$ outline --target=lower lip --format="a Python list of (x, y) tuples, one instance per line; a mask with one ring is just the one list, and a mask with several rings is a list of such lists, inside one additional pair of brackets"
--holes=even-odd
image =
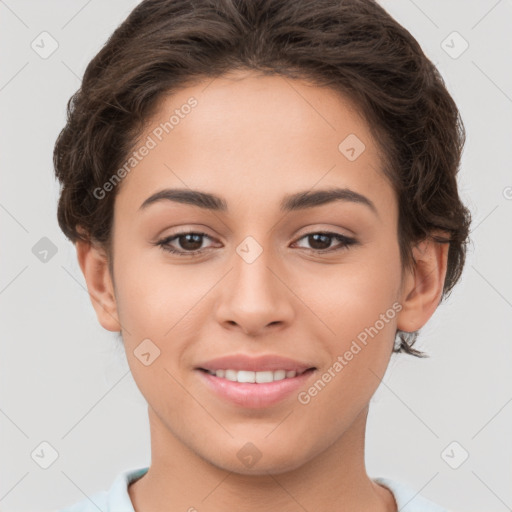
[(240, 383), (217, 377), (202, 370), (197, 370), (207, 386), (223, 398), (239, 406), (247, 408), (263, 408), (271, 406), (279, 402), (300, 389), (316, 370), (309, 370), (296, 377), (284, 379), (270, 383)]

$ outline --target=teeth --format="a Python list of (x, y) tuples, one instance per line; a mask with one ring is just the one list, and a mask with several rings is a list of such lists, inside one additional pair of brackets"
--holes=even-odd
[(222, 369), (214, 371), (207, 370), (209, 374), (235, 382), (244, 383), (268, 383), (294, 377), (298, 374), (296, 371), (277, 370), (275, 371), (260, 371), (256, 372), (243, 370), (239, 371), (230, 369)]

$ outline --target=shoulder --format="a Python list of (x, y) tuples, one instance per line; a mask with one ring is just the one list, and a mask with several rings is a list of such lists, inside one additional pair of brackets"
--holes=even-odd
[(387, 478), (382, 478), (373, 478), (373, 481), (387, 488), (392, 492), (396, 502), (398, 511), (403, 512), (449, 512), (447, 509), (429, 500), (422, 496), (416, 491), (406, 484), (399, 481)]
[(108, 491), (100, 491), (73, 504), (55, 512), (98, 512), (99, 509), (103, 512), (135, 512), (128, 493), (128, 488), (129, 484), (147, 472), (148, 467), (142, 467), (144, 468), (130, 469), (118, 474)]

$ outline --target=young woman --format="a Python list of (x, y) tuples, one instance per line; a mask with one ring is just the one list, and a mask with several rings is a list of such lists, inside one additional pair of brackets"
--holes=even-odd
[(372, 0), (146, 0), (138, 5), (87, 67), (81, 87), (69, 103), (67, 124), (56, 141), (54, 163), (62, 186), (57, 218), (63, 231), (74, 244), (98, 320), (107, 331), (120, 332), (132, 374), (147, 402), (151, 437), (151, 466), (122, 472), (109, 490), (64, 510), (71, 511), (309, 511), (444, 511), (399, 481), (367, 476), (364, 460), (365, 429), (369, 403), (394, 351), (423, 355), (412, 346), (419, 332), (459, 279), (464, 263), (471, 214), (459, 199), (456, 177), (465, 136), (459, 113), (440, 76), (412, 36)]

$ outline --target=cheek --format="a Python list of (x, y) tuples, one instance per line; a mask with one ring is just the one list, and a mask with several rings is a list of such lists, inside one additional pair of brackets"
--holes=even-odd
[(397, 254), (391, 247), (386, 258), (374, 258), (339, 266), (339, 272), (310, 289), (310, 296), (315, 299), (318, 315), (329, 328), (323, 329), (323, 344), (330, 356), (319, 373), (317, 381), (300, 396), (299, 403), (303, 405), (304, 419), (314, 417), (319, 424), (329, 424), (336, 433), (347, 428), (347, 422), (358, 414), (375, 392), (388, 365), (396, 330), (396, 316), (401, 307), (397, 300), (396, 292), (400, 275), (400, 265)]
[[(308, 304), (334, 333), (337, 338), (345, 340), (356, 336), (361, 330), (372, 325), (391, 308), (398, 298), (397, 292), (400, 284), (400, 263), (397, 249), (390, 247), (381, 250), (368, 250), (347, 260), (342, 264), (329, 268), (319, 279), (303, 288)], [(393, 320), (396, 310), (391, 310), (387, 316)]]
[[(187, 395), (178, 383), (180, 379), (176, 371), (183, 363), (188, 341), (197, 325), (190, 311), (207, 290), (207, 283), (193, 282), (178, 267), (162, 264), (150, 264), (132, 254), (116, 261), (116, 298), (119, 317), (124, 328), (123, 341), (132, 375), (141, 393), (154, 409), (165, 415), (175, 416), (187, 405)], [(170, 395), (173, 399), (167, 400)]]
[(142, 258), (134, 254), (129, 258), (118, 258), (116, 273), (117, 277), (116, 296), (118, 311), (121, 320), (130, 331), (137, 331), (149, 337), (152, 335), (158, 338), (164, 338), (168, 332), (181, 318), (180, 327), (186, 323), (185, 315), (208, 289), (208, 283), (194, 271), (192, 266), (183, 265), (179, 266)]

